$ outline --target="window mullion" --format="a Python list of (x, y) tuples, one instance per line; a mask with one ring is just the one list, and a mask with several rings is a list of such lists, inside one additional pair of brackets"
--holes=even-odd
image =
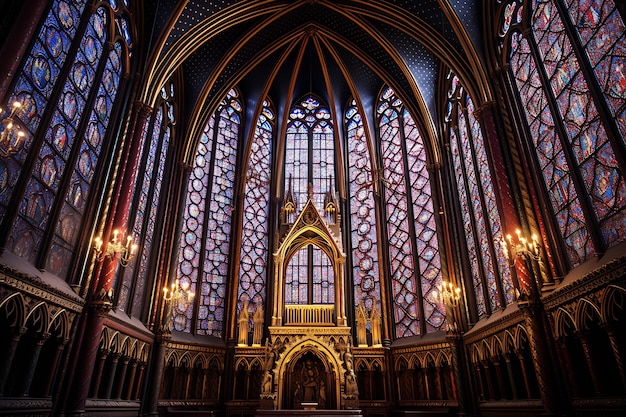
[(416, 240), (415, 217), (413, 207), (411, 173), (409, 167), (407, 152), (407, 148), (405, 132), (404, 118), (405, 108), (398, 109), (399, 134), (401, 139), (402, 158), (406, 188), (406, 196), (407, 212), (410, 241), (414, 266), (414, 277), (416, 286), (415, 293), (418, 306), (417, 310), (419, 331), (420, 334), (426, 334), (426, 325), (424, 315), (423, 297), (422, 296), (420, 262)]
[[(485, 194), (480, 176), (480, 167), (478, 166), (475, 142), (470, 124), (470, 118), (466, 107), (461, 107), (467, 122), (467, 134), (470, 139), (468, 142), (471, 149), (471, 158), (473, 169), (476, 174), (477, 186), (479, 190), (482, 216), (487, 226), (485, 232), (490, 242), (494, 242), (491, 230), (491, 219), (487, 211), (486, 203), (483, 197)], [(495, 251), (494, 244), (488, 245), (491, 259), (493, 271), (495, 275), (495, 284), (499, 303), (502, 307), (506, 306), (506, 301), (502, 289), (500, 271), (497, 262), (498, 257)], [(482, 278), (486, 301), (491, 305), (491, 300), (489, 294), (489, 284), (486, 280), (486, 276), (485, 269), (487, 266), (481, 255), (481, 262), (484, 275)], [(479, 250), (478, 254), (483, 254)], [(478, 243), (480, 240), (476, 240)]]
[[(13, 190), (6, 214), (0, 227), (0, 247), (5, 247), (10, 235), (11, 230), (17, 219), (22, 202), (26, 193), (27, 187), (37, 162), (39, 153), (45, 141), (45, 136), (46, 132), (50, 127), (50, 122), (57, 108), (56, 103), (60, 102), (60, 97), (63, 91), (65, 83), (70, 75), (72, 66), (84, 35), (91, 16), (91, 10), (87, 7), (87, 11), (83, 11), (83, 16), (79, 24), (79, 27), (74, 35), (71, 45), (48, 100), (38, 126), (35, 132), (33, 132), (33, 141), (28, 151), (28, 155), (21, 166), (19, 175)], [(22, 68), (26, 63), (28, 57), (24, 58)]]
[[(475, 246), (476, 252), (480, 266), (476, 272), (480, 280), (483, 296), (483, 300), (487, 317), (493, 313), (491, 303), (489, 297), (488, 285), (485, 268), (485, 264), (479, 244), (480, 240), (476, 227), (472, 227), (471, 231)], [(468, 177), (467, 168), (460, 154), (459, 166), (463, 174), (463, 185), (468, 202), (468, 208), (472, 218), (477, 218), (473, 204), (471, 204), (472, 194), (468, 182)], [(455, 129), (457, 145), (460, 153), (462, 148), (461, 144), (462, 136), (457, 125)], [(476, 178), (477, 186), (482, 190), (474, 158), (472, 158), (472, 165), (476, 174)], [(467, 110), (457, 103), (457, 113), (462, 113), (467, 121)], [(461, 217), (460, 228), (464, 237), (466, 233), (463, 227), (463, 219)], [(466, 134), (470, 137), (468, 126), (466, 126)], [(482, 217), (487, 219), (484, 212)], [(469, 140), (470, 146), (472, 145), (471, 140)], [(481, 201), (481, 206), (484, 206), (483, 202)], [(472, 288), (474, 288), (474, 284), (472, 281)], [(472, 276), (470, 271), (470, 278)]]
[(606, 101), (603, 91), (596, 76), (595, 72), (592, 68), (584, 48), (581, 42), (577, 31), (566, 6), (559, 0), (553, 0), (556, 7), (561, 16), (565, 33), (571, 44), (579, 65), (579, 68), (587, 82), (587, 85), (591, 93), (591, 97), (596, 106), (598, 112), (598, 116), (606, 131), (609, 142), (612, 146), (622, 176), (626, 178), (626, 157), (624, 147), (624, 143), (621, 139), (621, 135)]
[(78, 157), (80, 153), (85, 132), (99, 89), (103, 73), (108, 61), (108, 57), (114, 46), (109, 42), (104, 42), (99, 63), (94, 75), (93, 85), (85, 103), (83, 113), (79, 122), (76, 127), (75, 142), (66, 163), (61, 182), (55, 196), (53, 206), (53, 210), (50, 215), (42, 240), (42, 245), (39, 251), (38, 258), (35, 265), (39, 268), (45, 268), (45, 263), (50, 249), (52, 245), (57, 224), (73, 175)]
[(536, 65), (537, 73), (540, 78), (551, 114), (558, 117), (553, 117), (554, 127), (560, 138), (562, 147), (567, 163), (571, 168), (569, 174), (571, 175), (573, 184), (580, 201), (581, 208), (584, 214), (586, 227), (588, 232), (591, 237), (596, 252), (602, 252), (604, 248), (603, 238), (598, 227), (592, 227), (599, 223), (592, 206), (585, 185), (569, 140), (569, 135), (563, 123), (560, 111), (552, 90), (550, 81), (543, 66), (540, 52), (535, 40), (534, 36), (525, 36), (531, 51), (531, 56), (535, 62), (541, 63), (541, 65)]

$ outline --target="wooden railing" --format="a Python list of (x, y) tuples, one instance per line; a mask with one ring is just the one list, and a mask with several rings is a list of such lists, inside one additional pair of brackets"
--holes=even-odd
[(285, 325), (311, 325), (330, 326), (334, 325), (334, 305), (285, 305), (285, 314), (284, 321)]

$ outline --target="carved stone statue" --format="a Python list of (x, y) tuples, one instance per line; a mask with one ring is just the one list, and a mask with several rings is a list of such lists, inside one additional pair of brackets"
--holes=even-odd
[(261, 343), (263, 332), (264, 317), (262, 305), (258, 304), (255, 312), (253, 318), (254, 327), (253, 334), (253, 339), (252, 346), (261, 346)]
[(348, 372), (352, 372), (354, 369), (353, 361), (353, 357), (352, 353), (348, 350), (346, 350), (346, 352), (344, 354), (344, 363)]
[(245, 300), (243, 304), (242, 308), (239, 314), (238, 339), (238, 346), (247, 346), (248, 344), (249, 319), (248, 302), (249, 300)]
[(363, 347), (367, 346), (367, 335), (366, 331), (367, 319), (367, 314), (362, 304), (358, 304), (356, 311), (357, 335), (357, 342), (359, 347)]
[(347, 398), (357, 398), (359, 394), (358, 388), (355, 375), (354, 372), (350, 371), (346, 372), (345, 387), (345, 393)]
[(304, 364), (301, 371), (301, 386), (303, 391), (302, 396), (302, 402), (318, 402), (319, 388), (319, 371), (313, 362), (309, 359), (307, 359)]
[(271, 394), (273, 390), (272, 381), (272, 372), (268, 370), (265, 374), (262, 391), (263, 394)]
[(376, 307), (377, 306), (373, 306), (371, 314), (371, 325), (372, 341), (372, 345), (377, 347), (382, 346), (381, 329), (381, 316)]

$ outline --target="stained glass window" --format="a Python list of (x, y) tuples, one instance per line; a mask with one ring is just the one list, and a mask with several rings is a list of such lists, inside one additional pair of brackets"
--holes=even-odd
[[(308, 199), (308, 185), (312, 184), (313, 200), (318, 210), (322, 210), (325, 194), (331, 187), (331, 178), (335, 178), (334, 155), (334, 143), (333, 124), (328, 107), (320, 104), (318, 100), (313, 97), (309, 96), (291, 109), (287, 131), (287, 139), (285, 163), (285, 175), (286, 179), (292, 178), (293, 192), (298, 204), (302, 207)], [(284, 182), (289, 188), (289, 180)]]
[[(480, 125), (475, 113), (475, 107), (471, 98), (460, 84), (456, 76), (450, 74), (448, 78), (449, 85), (446, 121), (449, 135), (450, 147), (460, 211), (472, 278), (472, 285), (476, 301), (476, 307), (479, 318), (489, 314), (500, 308), (503, 308), (514, 300), (515, 293), (510, 270), (505, 253), (503, 232), (488, 160), (487, 150)], [(500, 294), (503, 294), (505, 305), (502, 304)]]
[(267, 268), (269, 248), (269, 215), (270, 201), (272, 136), (274, 131), (275, 115), (266, 100), (258, 120), (249, 153), (244, 200), (238, 297), (239, 302), (246, 300), (255, 305), (265, 305), (265, 287), (267, 280)]
[[(34, 138), (37, 133), (53, 89), (58, 80), (81, 19), (82, 13), (86, 2), (68, 3), (62, 0), (55, 0), (41, 28), (39, 33), (19, 75), (13, 92), (10, 96), (8, 103), (21, 102), (21, 109), (17, 114), (27, 134), (21, 149), (14, 155), (0, 160), (0, 174), (3, 179), (0, 183), (0, 222), (4, 217), (8, 205), (21, 172), (22, 166), (29, 153)], [(2, 105), (2, 109), (7, 109), (8, 105)], [(2, 114), (3, 118), (9, 114)]]
[(318, 247), (313, 245), (307, 245), (301, 249), (290, 259), (286, 269), (285, 288), (285, 304), (334, 304), (335, 300), (334, 290), (335, 290), (333, 265), (330, 259), (326, 253)]
[(427, 162), (426, 150), (421, 136), (413, 119), (393, 90), (387, 87), (381, 96), (378, 111), (383, 171), (384, 196), (386, 217), (389, 264), (392, 287), (392, 293), (397, 337), (413, 336), (439, 330), (445, 322), (445, 309), (436, 291), (441, 284), (441, 265)]
[[(199, 143), (194, 164), (188, 183), (177, 276), (180, 280), (181, 286), (188, 286), (196, 293), (196, 308), (192, 304), (186, 311), (182, 304), (175, 306), (174, 329), (181, 331), (219, 336), (223, 334), (226, 289), (229, 266), (229, 258), (236, 162), (236, 158), (242, 109), (237, 92), (232, 89), (207, 124)], [(192, 330), (191, 323), (195, 316), (197, 326)]]
[[(17, 101), (22, 104), (18, 113), (19, 120), (27, 134), (22, 147), (17, 153), (0, 161), (0, 176), (7, 181), (0, 181), (0, 220), (9, 209), (16, 220), (11, 224), (2, 224), (1, 229), (5, 231), (6, 246), (15, 254), (59, 276), (66, 276), (71, 265), (88, 201), (90, 188), (96, 172), (103, 141), (117, 94), (126, 53), (126, 45), (122, 42), (109, 43), (107, 39), (110, 25), (108, 6), (102, 5), (94, 10), (85, 10), (83, 2), (54, 1), (17, 78), (9, 103)], [(28, 173), (22, 170), (25, 160), (35, 161)], [(75, 32), (83, 18), (87, 22), (79, 35)], [(40, 125), (41, 120), (50, 120), (47, 126)], [(18, 189), (13, 188), (18, 184), (25, 184)], [(44, 240), (44, 235), (53, 237)]]
[(361, 113), (353, 100), (345, 115), (347, 132), (347, 141), (349, 166), (350, 214), (353, 267), (352, 276), (354, 287), (354, 302), (355, 306), (362, 303), (368, 312), (377, 307), (380, 312), (380, 289), (377, 228), (374, 195), (374, 180), (368, 140), (365, 134)]
[[(505, 16), (501, 36), (503, 48), (511, 64), (511, 70), (530, 129), (530, 138), (534, 141), (537, 165), (541, 168), (562, 240), (572, 266), (578, 265), (593, 254), (626, 239), (626, 186), (623, 174), (625, 167), (620, 166), (616, 153), (623, 151), (624, 78), (620, 71), (624, 64), (624, 53), (618, 46), (624, 40), (624, 25), (612, 1), (564, 2), (563, 7), (569, 12), (562, 16), (553, 0), (533, 0), (527, 7), (531, 8), (532, 38), (522, 37), (523, 25), (521, 19)], [(522, 3), (512, 2), (506, 6), (513, 11), (510, 16), (521, 16)], [(592, 91), (594, 85), (603, 92), (604, 100), (597, 100)], [(601, 238), (593, 240), (590, 231), (600, 229)], [(621, 140), (610, 140), (614, 132), (620, 132)], [(579, 36), (574, 38), (568, 36), (567, 27)], [(589, 67), (593, 71), (585, 73), (582, 67)]]
[[(146, 283), (149, 272), (150, 260), (159, 254), (153, 244), (160, 230), (157, 219), (162, 188), (172, 131), (172, 126), (175, 122), (172, 99), (169, 95), (169, 90), (164, 87), (161, 94), (162, 100), (158, 105), (150, 125), (146, 124), (142, 151), (140, 155), (140, 170), (137, 177), (143, 179), (136, 182), (139, 186), (135, 189), (135, 196), (130, 218), (133, 219), (132, 236), (136, 242), (140, 242), (138, 252), (125, 269), (118, 271), (121, 276), (116, 276), (113, 283), (117, 297), (116, 309), (138, 318), (142, 312), (138, 309), (143, 305)], [(173, 88), (173, 84), (167, 87)]]
[[(292, 191), (300, 210), (307, 201), (310, 184), (312, 200), (319, 211), (323, 210), (324, 198), (327, 191), (334, 192), (335, 162), (334, 129), (329, 108), (312, 96), (308, 96), (291, 109), (287, 129), (285, 156), (285, 193)], [(309, 303), (334, 303), (334, 273), (331, 260), (321, 249), (313, 245), (307, 245), (288, 261), (285, 279), (286, 284), (285, 299), (286, 304)]]

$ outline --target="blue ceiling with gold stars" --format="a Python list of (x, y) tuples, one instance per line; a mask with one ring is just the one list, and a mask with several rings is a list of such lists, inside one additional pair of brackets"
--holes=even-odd
[(242, 1), (160, 0), (145, 3), (145, 36), (150, 38), (152, 62), (170, 71), (182, 71), (186, 118), (218, 99), (231, 87), (238, 86), (251, 102), (261, 100), (260, 94), (266, 92), (279, 107), (288, 107), (292, 101), (309, 92), (315, 93), (340, 109), (354, 96), (358, 96), (365, 107), (371, 106), (383, 85), (390, 85), (417, 111), (428, 112), (435, 123), (438, 115), (434, 105), (438, 79), (443, 70), (468, 55), (467, 44), (472, 45), (472, 54), (482, 60), (481, 29), (483, 25), (480, 0), (428, 0), (418, 1), (316, 0), (286, 1), (250, 0)]

